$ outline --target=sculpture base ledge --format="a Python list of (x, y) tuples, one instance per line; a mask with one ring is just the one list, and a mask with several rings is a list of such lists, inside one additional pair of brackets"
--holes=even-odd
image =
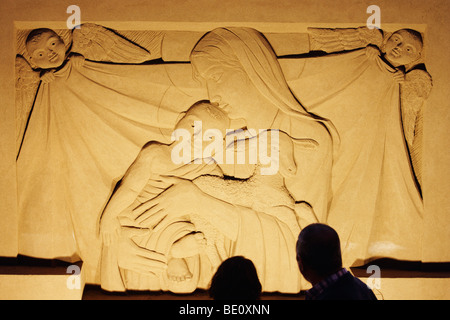
[(0, 300), (82, 300), (85, 283), (85, 278), (82, 263), (80, 262), (72, 265), (62, 266), (40, 266), (18, 265), (0, 265)]
[[(450, 263), (427, 263), (398, 261), (387, 259), (381, 259), (372, 262), (362, 267), (351, 268), (352, 273), (369, 286), (374, 287), (373, 290), (378, 299), (389, 300), (446, 300), (450, 299)], [(372, 266), (379, 266), (379, 274), (375, 274), (374, 270)]]

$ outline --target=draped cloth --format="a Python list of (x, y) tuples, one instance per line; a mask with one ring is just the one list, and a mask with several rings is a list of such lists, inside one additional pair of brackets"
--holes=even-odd
[(326, 221), (337, 230), (340, 236), (345, 263), (358, 265), (376, 258), (385, 257), (406, 260), (421, 260), (422, 254), (421, 238), (422, 234), (423, 202), (415, 181), (402, 126), (399, 91), (399, 86), (393, 79), (392, 75), (395, 71), (379, 58), (371, 59), (367, 57), (363, 49), (352, 52), (319, 57), (294, 60), (296, 64), (301, 64), (299, 76), (289, 82), (291, 89), (306, 109), (333, 122), (340, 136), (340, 146), (333, 161), (332, 178), (332, 199)]
[(63, 68), (55, 73), (56, 80), (48, 84), (41, 84), (17, 162), (19, 209), (19, 254), (52, 259), (57, 258), (71, 261), (82, 259), (89, 272), (88, 281), (95, 282), (100, 254), (99, 219), (117, 181), (121, 179), (145, 143), (152, 140), (169, 143), (172, 129), (181, 111), (186, 110), (191, 104), (205, 97), (204, 89), (194, 87), (185, 90), (182, 85), (175, 85), (169, 70), (180, 72), (187, 66), (191, 75), (190, 65), (113, 65), (86, 61), (82, 67), (76, 67), (69, 61)]
[[(287, 86), (272, 50), (260, 35), (248, 29), (233, 28), (231, 33), (247, 46), (233, 48), (238, 56), (249, 77), (265, 97), (278, 106), (281, 111), (274, 124), (295, 139), (305, 138), (317, 141), (321, 147), (316, 153), (295, 146), (294, 154), (299, 168), (298, 176), (284, 179), (283, 183), (295, 201), (309, 200), (328, 213), (320, 217), (336, 229), (341, 236), (345, 264), (358, 264), (377, 257), (388, 257), (407, 260), (421, 260), (423, 203), (415, 183), (402, 128), (399, 89), (391, 76), (394, 71), (379, 59), (370, 60), (362, 50), (316, 58), (296, 59), (295, 63), (301, 65), (301, 71), (296, 79), (290, 79)], [(167, 143), (180, 112), (207, 96), (205, 90), (191, 83), (191, 66), (187, 64), (113, 65), (86, 61), (83, 67), (74, 67), (70, 61), (56, 73), (56, 80), (39, 88), (33, 110), (17, 162), (19, 221), (19, 253), (40, 258), (60, 258), (72, 261), (82, 259), (86, 267), (88, 282), (99, 283), (97, 271), (101, 253), (101, 240), (99, 236), (99, 219), (117, 181), (121, 179), (145, 143), (152, 140)], [(235, 242), (230, 254), (254, 254), (252, 250), (259, 242), (251, 235), (259, 225), (259, 237), (269, 250), (264, 249), (260, 252), (283, 252), (272, 241), (286, 246), (280, 259), (266, 256), (273, 263), (267, 275), (283, 275), (283, 261), (288, 258), (291, 278), (284, 279), (283, 284), (292, 281), (292, 289), (288, 284), (283, 290), (290, 292), (299, 287), (298, 273), (294, 275), (292, 259), (285, 256), (294, 253), (296, 234), (287, 226), (278, 225), (279, 219), (274, 215), (252, 213), (241, 217), (240, 241)], [(275, 279), (268, 290), (277, 290)], [(266, 262), (257, 260), (264, 269)], [(177, 72), (176, 77), (171, 77), (171, 72)]]

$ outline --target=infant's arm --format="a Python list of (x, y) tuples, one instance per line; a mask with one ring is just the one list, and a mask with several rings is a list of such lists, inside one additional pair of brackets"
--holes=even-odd
[(109, 221), (117, 217), (136, 200), (139, 194), (146, 185), (149, 180), (156, 169), (153, 162), (157, 158), (165, 155), (166, 153), (167, 146), (159, 143), (152, 142), (144, 146), (134, 162), (129, 168), (125, 174), (117, 189), (112, 196), (102, 215), (102, 225), (104, 221)]

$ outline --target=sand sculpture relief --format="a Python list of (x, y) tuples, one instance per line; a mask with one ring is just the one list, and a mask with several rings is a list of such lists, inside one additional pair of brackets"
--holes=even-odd
[[(297, 292), (306, 285), (299, 273), (295, 258), (295, 242), (301, 228), (312, 222), (328, 223), (339, 231), (346, 265), (357, 265), (378, 257), (421, 261), (421, 241), (423, 210), (421, 191), (422, 110), (433, 84), (424, 64), (423, 35), (414, 30), (404, 29), (393, 32), (365, 28), (331, 29), (309, 28), (307, 34), (263, 34), (254, 29), (241, 27), (219, 28), (193, 39), (192, 46), (179, 47), (173, 35), (153, 31), (121, 32), (88, 23), (75, 30), (19, 30), (16, 65), (17, 159), (19, 210), (19, 253), (35, 257), (72, 261), (83, 260), (89, 282), (101, 284), (106, 291), (165, 290), (184, 293), (207, 287), (215, 270), (223, 259), (237, 255), (244, 255), (255, 263), (264, 291)], [(299, 46), (283, 47), (282, 42), (294, 36)]]

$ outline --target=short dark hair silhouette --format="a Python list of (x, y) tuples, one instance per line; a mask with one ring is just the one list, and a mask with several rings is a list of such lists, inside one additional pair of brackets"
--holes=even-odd
[(260, 298), (262, 287), (258, 277), (256, 269), (252, 261), (241, 256), (235, 256), (223, 261), (217, 270), (212, 279), (209, 293), (212, 298), (216, 300), (256, 300)]
[(372, 290), (364, 283), (342, 267), (342, 261), (339, 236), (333, 228), (327, 225), (318, 223), (307, 225), (300, 233), (297, 242), (297, 260), (300, 271), (307, 281), (308, 281), (314, 286), (306, 292), (306, 300), (377, 300)]
[(301, 231), (297, 243), (297, 260), (300, 260), (305, 269), (312, 270), (321, 277), (326, 276), (338, 271), (342, 266), (342, 261), (339, 236), (335, 230), (327, 225), (318, 223), (314, 223), (307, 226)]

